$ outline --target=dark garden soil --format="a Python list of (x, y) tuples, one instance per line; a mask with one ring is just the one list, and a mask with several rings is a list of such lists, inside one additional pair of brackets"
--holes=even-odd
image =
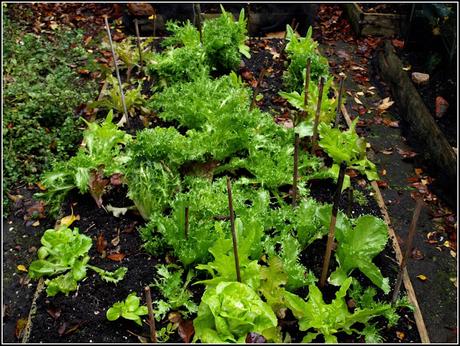
[[(148, 327), (145, 322), (142, 327), (124, 319), (109, 322), (105, 315), (107, 309), (114, 303), (123, 299), (132, 291), (142, 296), (144, 287), (153, 282), (156, 264), (174, 260), (170, 257), (157, 257), (144, 253), (138, 230), (145, 222), (133, 210), (118, 219), (103, 208), (98, 208), (91, 196), (71, 193), (66, 200), (63, 215), (75, 214), (81, 217), (71, 225), (93, 239), (90, 264), (109, 271), (125, 265), (128, 269), (125, 279), (116, 286), (102, 281), (99, 276), (90, 271), (87, 278), (81, 282), (77, 291), (67, 296), (60, 294), (49, 298), (42, 291), (37, 300), (37, 310), (33, 322), (29, 342), (61, 342), (138, 343), (148, 338)], [(17, 266), (21, 264), (27, 268), (36, 257), (36, 251), (40, 244), (40, 237), (46, 229), (54, 227), (54, 220), (41, 218), (38, 225), (32, 220), (25, 220), (27, 209), (35, 205), (31, 198), (32, 193), (38, 191), (21, 188), (13, 192), (15, 196), (22, 195), (13, 207), (8, 219), (3, 220), (4, 296), (4, 342), (19, 342), (22, 332), (21, 323), (28, 315), (36, 285)], [(420, 219), (420, 229), (415, 240), (414, 251), (418, 250), (423, 257), (413, 255), (408, 267), (431, 338), (432, 342), (452, 342), (452, 335), (447, 328), (456, 329), (454, 288), (450, 280), (456, 264), (442, 244), (447, 238), (436, 237), (436, 246), (441, 246), (441, 252), (427, 242), (428, 234), (433, 228), (433, 216), (443, 207), (437, 199), (427, 202)], [(400, 129), (376, 122), (373, 113), (369, 112), (382, 97), (391, 96), (377, 88), (373, 93), (361, 98), (363, 105), (347, 102), (347, 108), (353, 117), (359, 114), (363, 120), (359, 129), (371, 144), (375, 161), (382, 179), (380, 183), (395, 229), (403, 244), (414, 203), (411, 194), (414, 189), (406, 180), (414, 175), (415, 162), (404, 160), (397, 153), (396, 145), (407, 152), (411, 150), (401, 137)], [(331, 61), (332, 70), (337, 73), (344, 69), (356, 71), (346, 82), (346, 88), (353, 93), (369, 90), (372, 85), (382, 86), (377, 77), (368, 72), (373, 52), (361, 48), (373, 40), (357, 42), (345, 35), (350, 35), (340, 9), (336, 6), (321, 6), (319, 21), (314, 31), (323, 44), (321, 48)], [(281, 49), (283, 39), (249, 40), (252, 56), (239, 71), (243, 79), (255, 89), (260, 72), (264, 67), (267, 72), (258, 90), (263, 97), (257, 104), (262, 110), (271, 113), (278, 122), (289, 128), (289, 106), (277, 94), (282, 88), (282, 72), (285, 68)], [(384, 343), (420, 342), (413, 314), (409, 309), (401, 309), (399, 324), (389, 329), (384, 319), (376, 320), (383, 331)], [(353, 203), (351, 211), (353, 218), (363, 214), (382, 216), (369, 185), (357, 176), (351, 179), (353, 188), (366, 198), (361, 204)], [(321, 272), (321, 265), (325, 250), (325, 240), (314, 241), (301, 255), (301, 262), (319, 278)], [(391, 242), (374, 260), (393, 287), (397, 274), (397, 265)], [(336, 184), (325, 180), (310, 182), (309, 187), (312, 196), (319, 201), (331, 203)], [(133, 204), (126, 196), (126, 187), (116, 185), (104, 198), (104, 206), (127, 207)], [(290, 333), (293, 342), (300, 342), (303, 336), (292, 316), (288, 316), (279, 324)], [(331, 29), (322, 25), (334, 15), (344, 36), (331, 39)], [(336, 288), (327, 284), (323, 291), (326, 302), (333, 298)], [(191, 287), (198, 304), (204, 288), (199, 285)], [(344, 334), (338, 336), (340, 342), (364, 342)], [(353, 274), (364, 287), (370, 286), (369, 280), (359, 273)], [(348, 207), (348, 196), (344, 194), (339, 207), (345, 211)], [(133, 119), (132, 130), (143, 128), (145, 123)], [(172, 334), (168, 342), (183, 342), (177, 333)], [(387, 302), (390, 298), (379, 290), (377, 298)], [(420, 273), (428, 276), (427, 282), (415, 279)], [(113, 261), (108, 256), (119, 253), (120, 261)], [(158, 291), (152, 288), (153, 301), (159, 297)], [(308, 294), (305, 288), (297, 293), (304, 297)], [(157, 329), (166, 325), (167, 320), (157, 324)], [(367, 71), (349, 69), (357, 65)], [(337, 265), (332, 255), (331, 268)], [(425, 177), (417, 173), (418, 182)], [(445, 231), (445, 237), (450, 237), (452, 232)], [(153, 121), (150, 126), (159, 125)], [(324, 342), (318, 338), (315, 342)]]

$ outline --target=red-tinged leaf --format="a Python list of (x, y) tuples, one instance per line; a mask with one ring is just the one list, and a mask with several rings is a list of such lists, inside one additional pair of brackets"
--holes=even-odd
[(443, 97), (439, 96), (437, 96), (435, 102), (435, 114), (437, 118), (441, 118), (446, 112), (449, 106), (449, 104)]
[(392, 42), (393, 46), (397, 48), (401, 48), (400, 49), (404, 48), (404, 44), (405, 44), (404, 40), (393, 39)]
[(87, 69), (80, 69), (79, 68), (78, 73), (84, 75), (89, 75), (90, 73), (91, 72)]
[(18, 320), (17, 320), (15, 328), (15, 335), (17, 339), (21, 339), (23, 335), (24, 331), (25, 328), (28, 322), (28, 318), (22, 318)]
[(105, 188), (108, 184), (110, 179), (104, 178), (102, 169), (97, 170), (99, 171), (92, 171), (91, 175), (89, 180), (90, 192), (92, 196), (99, 208), (102, 206), (102, 196), (105, 190)]
[(250, 332), (246, 337), (245, 343), (266, 343), (266, 339), (263, 336), (259, 334), (254, 332)]
[(382, 188), (386, 188), (388, 187), (388, 183), (386, 181), (380, 180), (378, 182), (377, 180), (377, 185)]
[(61, 315), (62, 310), (60, 308), (50, 307), (46, 309), (47, 313), (54, 319), (57, 320)]
[(178, 332), (184, 343), (189, 343), (195, 331), (194, 330), (193, 321), (191, 320), (181, 320), (179, 323), (178, 328)]
[[(366, 114), (367, 110), (365, 107), (361, 106), (358, 109), (359, 114), (362, 116)], [(362, 126), (365, 126), (365, 122), (364, 125)]]
[(123, 253), (114, 253), (109, 255), (106, 257), (114, 261), (118, 261), (119, 262), (123, 260), (123, 258), (127, 255)]
[(107, 241), (106, 241), (103, 233), (99, 233), (98, 238), (97, 236), (96, 248), (98, 253), (102, 255), (103, 253), (104, 255), (107, 245)]

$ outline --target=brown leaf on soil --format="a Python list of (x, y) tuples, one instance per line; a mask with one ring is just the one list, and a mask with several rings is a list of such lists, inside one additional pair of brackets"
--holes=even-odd
[(61, 315), (62, 310), (58, 307), (59, 308), (52, 307), (50, 307), (46, 309), (47, 313), (54, 319), (57, 320)]
[(24, 220), (38, 219), (42, 219), (46, 217), (45, 214), (45, 205), (44, 201), (36, 201), (32, 206), (27, 209), (27, 213), (24, 217)]
[(242, 78), (247, 81), (249, 81), (254, 79), (254, 77), (252, 73), (252, 72), (247, 69), (246, 69), (241, 72), (241, 74)]
[(107, 241), (106, 241), (103, 233), (99, 233), (98, 238), (97, 236), (96, 248), (98, 253), (102, 255), (104, 255), (107, 245)]
[(393, 46), (397, 48), (401, 48), (400, 49), (404, 48), (404, 44), (405, 44), (404, 40), (393, 39), (392, 42)]
[(7, 195), (9, 199), (15, 203), (16, 203), (24, 198), (24, 196), (20, 195), (12, 195), (7, 192)]
[(385, 181), (379, 180), (378, 182), (377, 180), (377, 185), (382, 188), (386, 188), (388, 187), (388, 183)]
[(416, 276), (419, 280), (424, 281), (426, 281), (428, 279), (427, 276), (426, 276), (422, 274)]
[(399, 340), (403, 340), (405, 337), (405, 333), (400, 331), (396, 331), (396, 335)]
[(378, 113), (379, 114), (381, 114), (387, 110), (390, 106), (394, 104), (394, 101), (390, 101), (390, 97), (387, 97), (382, 100), (381, 101), (377, 107)]
[(178, 332), (184, 343), (189, 343), (195, 331), (194, 330), (193, 321), (191, 320), (183, 320), (181, 319), (178, 326)]
[(15, 335), (17, 339), (21, 339), (23, 335), (24, 331), (24, 329), (26, 326), (28, 322), (28, 319), (26, 318), (22, 318), (18, 320), (17, 320), (15, 328)]
[(352, 169), (348, 169), (347, 168), (346, 173), (350, 178), (354, 178), (354, 177), (358, 176), (357, 172), (355, 172), (357, 171)]
[(385, 155), (389, 155), (393, 154), (393, 148), (388, 148), (390, 149), (385, 149), (380, 152)]
[(403, 150), (397, 147), (396, 149), (397, 149), (398, 154), (402, 156), (404, 159), (416, 157), (415, 156), (418, 154), (414, 152), (409, 150)]
[(383, 123), (386, 127), (387, 126), (395, 128), (399, 128), (399, 121), (396, 121), (386, 118), (383, 119)]
[(415, 248), (412, 250), (411, 257), (416, 260), (420, 260), (424, 259), (424, 255), (422, 251), (416, 248)]
[(123, 260), (123, 258), (127, 255), (123, 253), (114, 253), (109, 255), (106, 257), (114, 261), (118, 261), (119, 262)]

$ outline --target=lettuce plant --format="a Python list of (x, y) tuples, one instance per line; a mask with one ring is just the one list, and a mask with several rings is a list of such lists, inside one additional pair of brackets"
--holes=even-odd
[[(117, 79), (113, 75), (109, 75), (107, 78), (108, 87), (102, 93), (102, 97), (100, 100), (94, 101), (88, 104), (88, 108), (98, 108), (115, 111), (118, 114), (123, 114), (124, 110), (119, 85)], [(124, 97), (128, 114), (134, 116), (137, 110), (141, 110), (148, 111), (144, 109), (145, 97), (141, 92), (142, 86), (140, 82), (136, 88), (127, 89), (127, 84), (123, 84), (124, 92)]]
[(355, 132), (356, 125), (359, 118), (356, 118), (348, 130), (342, 131), (337, 128), (332, 128), (330, 124), (322, 123), (319, 124), (318, 129), (320, 137), (319, 146), (324, 149), (329, 156), (333, 159), (335, 164), (339, 165), (343, 161), (347, 163), (348, 168), (354, 169), (366, 175), (369, 180), (378, 180), (379, 178), (375, 164), (368, 160), (366, 154), (366, 141)]
[(156, 305), (155, 318), (159, 321), (164, 318), (167, 313), (171, 310), (180, 311), (182, 316), (187, 317), (197, 311), (197, 305), (191, 300), (192, 294), (187, 288), (193, 276), (193, 272), (189, 270), (185, 282), (183, 282), (182, 277), (184, 270), (176, 265), (170, 264), (166, 265), (160, 264), (156, 266), (159, 279), (151, 286), (158, 288), (161, 294), (165, 298), (156, 300), (154, 304)]
[(288, 68), (283, 77), (285, 85), (288, 91), (296, 91), (300, 92), (303, 88), (303, 84), (307, 59), (311, 58), (311, 83), (318, 80), (322, 76), (327, 77), (329, 76), (328, 63), (327, 59), (320, 54), (318, 48), (318, 43), (312, 39), (312, 27), (309, 28), (305, 37), (297, 37), (290, 25), (287, 25), (286, 30), (286, 40), (288, 41), (285, 50), (290, 61)]
[(243, 283), (235, 282), (221, 282), (216, 286), (207, 288), (203, 296), (198, 309), (198, 317), (193, 321), (195, 332), (193, 342), (200, 341), (203, 343), (220, 343), (233, 342), (244, 343), (248, 333), (255, 332), (264, 336), (266, 340), (273, 342), (281, 342), (277, 326), (277, 319), (274, 313), (268, 304), (264, 302), (253, 289)]
[(321, 291), (314, 285), (310, 285), (308, 297), (306, 301), (296, 295), (286, 291), (285, 294), (285, 300), (288, 307), (299, 321), (299, 329), (302, 331), (308, 331), (307, 335), (303, 338), (302, 343), (307, 343), (313, 341), (318, 335), (323, 335), (326, 343), (337, 343), (337, 338), (335, 334), (343, 332), (349, 335), (356, 333), (365, 336), (375, 338), (376, 330), (368, 327), (361, 330), (357, 329), (359, 324), (363, 324), (369, 327), (369, 321), (374, 318), (380, 316), (386, 316), (389, 312), (395, 309), (389, 304), (376, 304), (371, 307), (365, 308), (357, 308), (352, 312), (349, 311), (345, 298), (347, 291), (352, 283), (352, 278), (347, 278), (342, 284), (334, 299), (330, 304), (326, 304), (323, 299)]
[(99, 207), (102, 205), (102, 196), (111, 176), (118, 173), (123, 173), (124, 168), (127, 158), (122, 152), (122, 147), (131, 140), (131, 136), (118, 129), (116, 125), (112, 123), (113, 113), (111, 110), (104, 121), (99, 125), (95, 122), (90, 123), (86, 122), (88, 127), (84, 132), (83, 137), (83, 144), (79, 149), (76, 155), (68, 161), (55, 163), (52, 170), (43, 174), (41, 182), (45, 187), (47, 191), (34, 195), (38, 198), (43, 198), (50, 209), (50, 213), (55, 216), (59, 211), (60, 207), (68, 192), (75, 188), (79, 189), (80, 193), (90, 192)]
[(378, 287), (386, 293), (390, 291), (388, 279), (383, 277), (378, 267), (371, 261), (375, 256), (383, 250), (388, 240), (388, 232), (387, 227), (383, 220), (370, 215), (364, 215), (353, 221), (353, 226), (341, 227), (336, 230), (336, 237), (338, 244), (335, 254), (339, 267), (330, 275), (330, 283), (337, 285), (341, 285), (354, 269), (358, 269), (365, 275)]
[[(304, 105), (305, 90), (303, 86), (301, 94), (297, 91), (287, 92), (280, 91), (279, 95), (286, 99), (291, 105), (300, 111), (306, 111), (306, 119), (301, 122), (298, 126), (299, 130), (299, 134), (301, 138), (307, 136), (312, 136), (314, 120), (317, 108), (317, 102), (319, 95), (319, 89), (317, 83), (310, 82), (308, 88), (309, 89), (308, 93), (309, 101), (306, 107)], [(331, 78), (326, 81), (323, 90), (322, 101), (320, 110), (319, 121), (328, 124), (335, 118), (337, 103), (336, 98), (329, 98), (328, 96), (333, 86), (333, 79)], [(305, 80), (305, 75), (302, 79)]]
[(234, 21), (233, 15), (228, 12), (227, 13), (221, 5), (222, 14), (218, 18), (205, 20), (203, 24), (203, 46), (211, 66), (220, 71), (225, 71), (234, 70), (238, 68), (241, 61), (241, 54), (250, 59), (249, 47), (245, 45), (247, 31), (246, 26), (247, 26), (244, 11), (244, 9), (241, 10), (238, 21)]
[(116, 320), (120, 317), (133, 321), (140, 326), (142, 326), (141, 316), (148, 314), (148, 310), (147, 306), (140, 306), (140, 299), (135, 292), (129, 294), (125, 300), (114, 303), (113, 306), (108, 309), (106, 313), (106, 318), (110, 321)]
[(119, 268), (114, 272), (109, 272), (88, 264), (89, 259), (88, 252), (92, 245), (91, 238), (85, 235), (80, 234), (77, 228), (72, 229), (62, 226), (58, 229), (47, 229), (41, 239), (42, 246), (38, 249), (38, 260), (33, 261), (29, 268), (29, 275), (33, 280), (45, 276), (54, 278), (45, 280), (47, 296), (53, 296), (60, 292), (67, 294), (77, 289), (78, 281), (83, 280), (86, 276), (87, 268), (97, 272), (104, 281), (115, 283), (115, 284), (122, 280), (128, 269), (124, 267)]

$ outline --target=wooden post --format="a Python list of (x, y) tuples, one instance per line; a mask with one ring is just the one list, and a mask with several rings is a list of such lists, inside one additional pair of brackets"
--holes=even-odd
[(250, 106), (250, 110), (252, 110), (255, 106), (256, 102), (256, 98), (259, 92), (260, 86), (266, 71), (266, 69), (267, 68), (263, 67), (260, 72), (255, 90), (254, 89), (252, 100)]
[(137, 45), (139, 53), (140, 70), (142, 74), (143, 72), (143, 62), (142, 51), (140, 41), (140, 37), (139, 30), (138, 21), (137, 17), (134, 21), (136, 34), (137, 40)]
[(157, 343), (156, 332), (155, 322), (153, 312), (153, 308), (151, 296), (150, 287), (147, 285), (144, 289), (147, 304), (149, 319), (150, 335), (152, 343)]
[(343, 89), (344, 83), (344, 79), (346, 79), (342, 76), (340, 76), (339, 87), (338, 99), (337, 106), (335, 122), (335, 127), (338, 127), (341, 113), (341, 106)]
[(410, 256), (412, 245), (413, 239), (416, 231), (416, 227), (417, 223), (423, 203), (423, 199), (417, 197), (415, 211), (414, 209), (412, 220), (409, 229), (406, 241), (405, 240), (406, 248), (400, 264), (398, 275), (393, 294), (392, 300), (392, 304), (394, 304), (398, 297), (403, 277), (403, 271), (406, 266), (408, 257)]
[(320, 80), (318, 90), (319, 93), (317, 107), (314, 122), (313, 129), (312, 142), (311, 153), (314, 154), (317, 146), (317, 138), (318, 134), (317, 133), (320, 114), (322, 101), (323, 93), (324, 82), (324, 77), (321, 77)]
[(338, 210), (340, 199), (344, 178), (346, 167), (346, 163), (342, 162), (340, 166), (339, 176), (337, 183), (337, 189), (334, 196), (331, 219), (328, 237), (326, 250), (324, 259), (320, 283), (319, 282), (320, 287), (324, 287), (327, 277), (332, 249), (333, 242), (334, 238), (335, 228)]
[(189, 221), (189, 208), (187, 205), (185, 208), (185, 223), (184, 227), (185, 239), (188, 240)]
[(202, 36), (202, 32), (201, 13), (201, 8), (199, 3), (194, 3), (193, 6), (194, 13), (195, 17), (194, 16), (195, 21), (195, 25), (197, 26), (199, 32), (200, 38), (200, 43), (203, 43)]
[(230, 216), (231, 228), (233, 244), (233, 249), (235, 261), (236, 274), (238, 283), (239, 282), (241, 282), (241, 278), (240, 271), (239, 261), (237, 245), (237, 239), (235, 227), (234, 214), (232, 198), (232, 194), (230, 178), (227, 175), (227, 183), (228, 201)]
[[(121, 97), (124, 112), (124, 116), (123, 116), (126, 123), (126, 126), (129, 127), (129, 122), (127, 109), (126, 105), (125, 98), (123, 91), (121, 79), (117, 63), (117, 59), (114, 48), (113, 44), (109, 25), (108, 21), (107, 16), (104, 16), (106, 28), (112, 53), (115, 68), (119, 86)], [(123, 123), (123, 119), (118, 123)]]

